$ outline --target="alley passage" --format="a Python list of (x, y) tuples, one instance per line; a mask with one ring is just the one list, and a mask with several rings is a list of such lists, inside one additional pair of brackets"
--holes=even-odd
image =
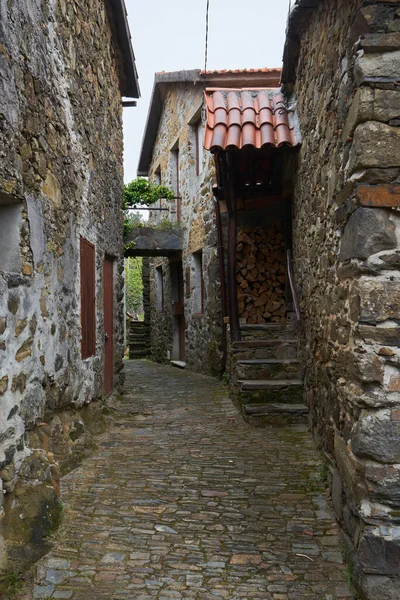
[(60, 598), (78, 600), (222, 599), (253, 600), (333, 600), (353, 597), (347, 586), (348, 570), (343, 564), (337, 527), (328, 503), (320, 458), (305, 426), (253, 428), (243, 422), (230, 402), (223, 387), (216, 380), (170, 367), (137, 361), (126, 363), (126, 392), (111, 431), (100, 438), (100, 450), (81, 467), (63, 479), (62, 496), (65, 507), (65, 517), (53, 549), (39, 567), (36, 585), (19, 596), (24, 599)]

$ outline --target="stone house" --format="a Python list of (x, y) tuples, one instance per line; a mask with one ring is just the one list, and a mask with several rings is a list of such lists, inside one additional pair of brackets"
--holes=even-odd
[(12, 540), (23, 540), (18, 557), (33, 550), (56, 513), (59, 474), (75, 466), (93, 445), (91, 433), (101, 421), (101, 399), (119, 389), (122, 383), (123, 329), (123, 251), (121, 203), (123, 184), (122, 161), (122, 96), (139, 97), (138, 79), (123, 0), (92, 0), (88, 2), (57, 0), (22, 1), (0, 3), (0, 508), (3, 536), (0, 540), (1, 568), (5, 566), (8, 550), (14, 560)]
[(400, 70), (400, 3), (396, 1), (334, 0), (327, 2), (297, 0), (289, 18), (282, 79), (286, 94), (295, 94), (303, 141), (293, 183), (293, 250), (295, 279), (302, 310), (300, 360), (304, 367), (304, 387), (313, 430), (327, 458), (334, 508), (345, 533), (346, 545), (354, 566), (354, 575), (364, 598), (392, 599), (400, 597), (400, 530), (399, 526), (400, 450), (399, 292), (400, 288), (399, 254), (400, 156), (400, 95), (398, 83)]
[[(153, 181), (170, 187), (175, 191), (176, 199), (169, 203), (164, 200), (150, 214), (150, 224), (163, 231), (153, 233), (158, 239), (146, 240), (142, 248), (143, 231), (138, 231), (132, 253), (151, 256), (148, 282), (149, 290), (149, 307), (145, 319), (149, 325), (151, 354), (158, 362), (177, 361), (186, 364), (188, 368), (208, 374), (220, 374), (223, 369), (223, 319), (225, 315), (221, 303), (221, 269), (217, 220), (219, 216), (213, 190), (216, 174), (213, 156), (203, 150), (206, 113), (204, 99), (205, 88), (272, 87), (279, 85), (280, 69), (262, 69), (251, 71), (218, 71), (204, 73), (198, 70), (156, 74), (138, 169), (138, 175), (147, 176)], [(174, 223), (174, 228), (169, 231), (167, 221)]]
[[(150, 279), (154, 301), (165, 300), (151, 314), (155, 357), (165, 361), (171, 348), (171, 318), (186, 320), (187, 362), (194, 367), (211, 373), (205, 354), (212, 339), (224, 341), (221, 316), (229, 320), (228, 367), (234, 397), (247, 419), (273, 421), (295, 419), (308, 412), (312, 430), (325, 455), (333, 503), (344, 534), (346, 552), (354, 567), (353, 575), (363, 599), (396, 600), (400, 595), (400, 524), (399, 520), (400, 458), (400, 301), (399, 297), (400, 115), (400, 3), (396, 0), (297, 0), (290, 11), (281, 82), (278, 73), (266, 83), (223, 82), (218, 75), (197, 73), (180, 82), (176, 74), (162, 74), (156, 83), (139, 168), (140, 172), (173, 185), (182, 201), (179, 218), (183, 221), (182, 266), (178, 268), (182, 295), (171, 296), (166, 262), (152, 263), (159, 273)], [(205, 296), (210, 305), (210, 322), (204, 314), (200, 332), (195, 326), (200, 297), (196, 274), (196, 254), (201, 249)], [(199, 113), (204, 131), (203, 169), (199, 176), (196, 164), (196, 134)], [(184, 315), (173, 315), (169, 302), (185, 299)]]

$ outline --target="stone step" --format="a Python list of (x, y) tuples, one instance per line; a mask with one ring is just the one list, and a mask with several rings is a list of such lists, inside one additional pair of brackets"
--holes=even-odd
[(276, 359), (254, 359), (237, 361), (237, 368), (236, 370), (239, 380), (299, 380), (299, 361), (296, 359)]
[(260, 340), (244, 342), (235, 342), (235, 344), (242, 344), (239, 346), (234, 346), (231, 350), (233, 358), (237, 360), (262, 359), (295, 359), (297, 356), (297, 340), (293, 339), (288, 340)]
[(251, 349), (256, 348), (274, 347), (280, 344), (297, 344), (297, 339), (293, 338), (294, 339), (285, 339), (281, 340), (277, 339), (264, 339), (250, 340), (252, 339), (247, 340), (237, 341), (232, 343), (232, 348), (235, 350), (240, 350), (244, 348)]
[(267, 340), (278, 339), (293, 339), (295, 330), (295, 326), (290, 324), (267, 324), (253, 325), (247, 324), (249, 325), (241, 325), (240, 328), (241, 336), (243, 341), (261, 339)]
[(289, 380), (248, 380), (239, 380), (238, 383), (240, 384), (243, 391), (264, 390), (279, 390), (288, 388), (299, 387), (303, 387), (303, 382), (297, 378), (293, 380), (289, 379)]
[(303, 404), (287, 404), (271, 403), (269, 404), (250, 404), (244, 405), (243, 409), (245, 414), (255, 416), (266, 416), (272, 414), (308, 414), (309, 410), (307, 406)]
[(275, 403), (280, 404), (299, 404), (303, 402), (303, 382), (299, 379), (286, 379), (282, 380), (238, 380), (242, 405)]

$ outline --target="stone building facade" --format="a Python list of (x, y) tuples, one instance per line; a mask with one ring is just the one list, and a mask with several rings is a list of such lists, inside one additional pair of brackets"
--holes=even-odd
[(14, 538), (25, 540), (24, 550), (29, 554), (29, 542), (38, 542), (56, 512), (59, 474), (76, 465), (93, 444), (91, 433), (96, 424), (90, 418), (91, 406), (98, 406), (97, 416), (101, 418), (101, 399), (122, 384), (123, 328), (123, 252), (121, 202), (123, 182), (122, 163), (122, 95), (138, 97), (137, 76), (123, 0), (93, 0), (89, 2), (57, 0), (24, 1), (20, 2), (0, 2), (0, 509), (4, 536), (0, 540), (1, 565), (3, 569)]
[(296, 280), (302, 308), (302, 360), (305, 367), (305, 388), (313, 430), (328, 460), (333, 502), (345, 534), (356, 580), (363, 598), (389, 600), (400, 597), (400, 400), (399, 257), (400, 223), (398, 209), (400, 202), (400, 5), (399, 1), (357, 0), (307, 1), (297, 0), (290, 14), (282, 80), (288, 93), (295, 92), (303, 140), (294, 182), (293, 199), (293, 250)]
[(150, 212), (151, 226), (162, 228), (170, 226), (181, 229), (182, 243), (181, 250), (168, 258), (152, 258), (150, 262), (150, 311), (149, 315), (152, 357), (159, 362), (175, 360), (185, 363), (188, 368), (207, 374), (218, 375), (223, 371), (223, 318), (221, 306), (221, 273), (219, 261), (216, 221), (216, 204), (213, 187), (216, 183), (214, 157), (203, 149), (205, 118), (204, 90), (208, 87), (228, 87), (263, 85), (267, 87), (279, 81), (280, 71), (267, 69), (245, 72), (215, 72), (185, 71), (174, 73), (161, 73), (156, 75), (154, 87), (139, 165), (138, 174), (148, 176), (154, 182), (169, 186), (176, 194), (176, 199), (168, 203), (163, 199), (156, 208), (161, 210)]

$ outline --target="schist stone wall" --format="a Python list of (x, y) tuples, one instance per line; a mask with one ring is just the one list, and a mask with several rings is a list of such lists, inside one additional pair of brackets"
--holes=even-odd
[[(196, 128), (205, 115), (202, 111), (204, 86), (191, 82), (171, 85), (166, 97), (149, 173), (151, 180), (161, 179), (161, 183), (176, 190), (176, 149), (179, 157), (179, 193), (181, 197), (180, 221), (178, 225), (183, 231), (182, 259), (184, 283), (185, 353), (185, 360), (188, 368), (207, 374), (219, 374), (221, 369), (221, 305), (219, 291), (220, 286), (214, 202), (212, 188), (215, 177), (215, 172), (212, 155), (202, 151), (202, 137), (200, 143), (200, 173), (196, 176)], [(172, 356), (173, 336), (171, 281), (169, 259), (151, 259), (151, 292), (150, 296), (151, 316), (151, 344), (153, 357), (159, 362), (166, 362), (168, 356)], [(162, 202), (162, 207), (169, 207), (168, 211), (150, 215), (154, 225), (167, 218), (175, 223), (178, 217), (176, 201)], [(204, 311), (201, 310), (198, 264), (201, 253), (204, 288)], [(160, 287), (156, 280), (155, 267), (161, 268), (164, 282), (164, 306), (160, 305)]]
[[(57, 498), (59, 472), (75, 466), (93, 443), (90, 431), (97, 426), (90, 418), (91, 409), (82, 408), (103, 395), (103, 264), (105, 253), (114, 258), (115, 385), (121, 383), (123, 340), (121, 304), (123, 282), (121, 201), (122, 187), (122, 147), (121, 102), (119, 78), (120, 58), (105, 0), (80, 1), (26, 0), (11, 3), (0, 0), (0, 510), (5, 537), (39, 538), (47, 523), (39, 518), (54, 510)], [(96, 251), (96, 354), (85, 360), (81, 359), (80, 288), (80, 235), (92, 243)], [(0, 539), (1, 568), (5, 564), (4, 540)]]
[(355, 568), (354, 574), (363, 598), (389, 600), (400, 598), (400, 206), (400, 3), (395, 1), (336, 0), (312, 3), (299, 1), (296, 7), (315, 5), (299, 33), (300, 45), (295, 84), (303, 140), (294, 195), (294, 251), (297, 283), (304, 317), (302, 350), (306, 368), (306, 390), (314, 431), (329, 461), (333, 502), (344, 531)]

